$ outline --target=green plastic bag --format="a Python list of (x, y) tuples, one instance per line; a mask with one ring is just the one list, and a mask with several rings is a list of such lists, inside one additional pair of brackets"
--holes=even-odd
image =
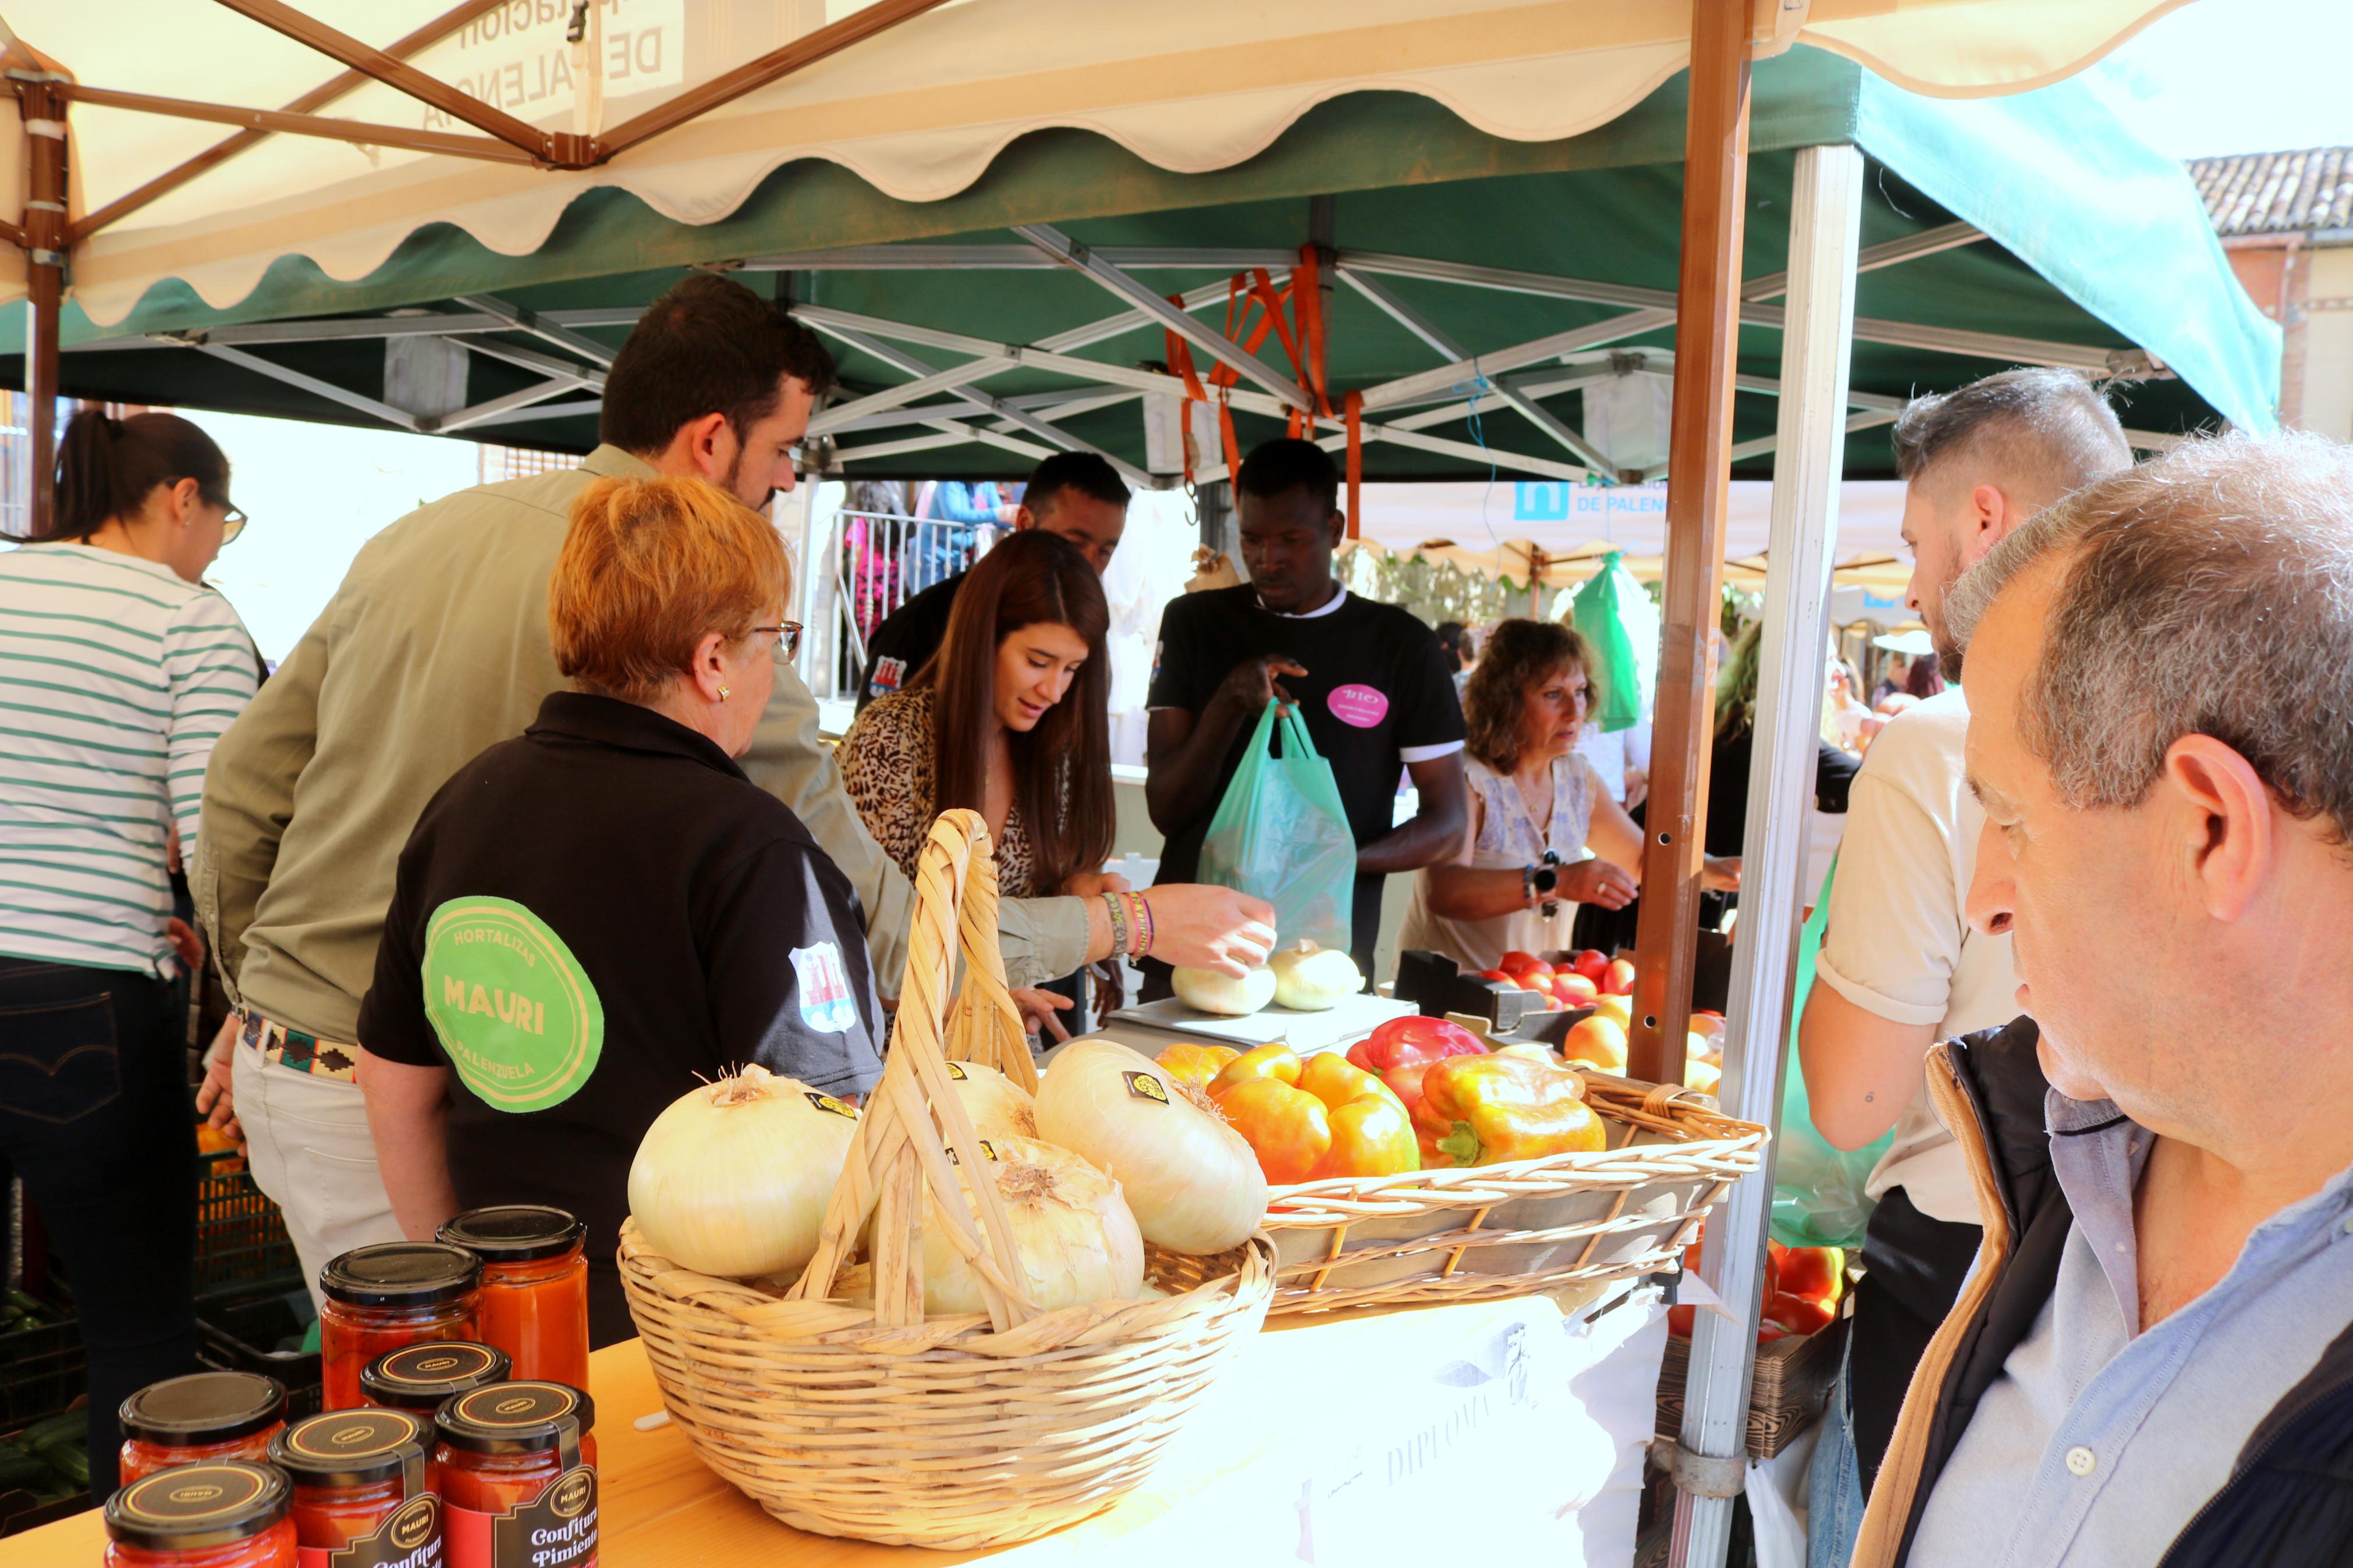
[[(1330, 764), (1316, 752), (1303, 720), (1278, 702), (1269, 702), (1207, 831), (1199, 857), (1198, 878), (1264, 900), (1273, 906), (1279, 940), (1286, 946), (1304, 940), (1345, 952), (1353, 950), (1352, 916), (1357, 847)], [(1280, 735), (1281, 755), (1271, 743)]]
[(1574, 595), (1571, 610), (1573, 626), (1594, 650), (1600, 704), (1591, 717), (1599, 731), (1607, 733), (1631, 728), (1645, 717), (1645, 696), (1655, 687), (1661, 625), (1656, 605), (1622, 563), (1622, 551), (1605, 555), (1599, 572)]
[(1828, 899), (1837, 866), (1834, 858), (1811, 915), (1802, 928), (1797, 967), (1798, 981), (1788, 1037), (1770, 1235), (1788, 1247), (1861, 1247), (1875, 1200), (1866, 1195), (1863, 1185), (1894, 1139), (1892, 1131), (1861, 1151), (1841, 1151), (1831, 1146), (1815, 1131), (1797, 1044), (1799, 1028), (1826, 925)]

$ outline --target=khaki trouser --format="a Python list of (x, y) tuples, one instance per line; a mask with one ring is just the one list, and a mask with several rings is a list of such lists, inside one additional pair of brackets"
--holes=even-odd
[(248, 1140), (251, 1170), (261, 1191), (280, 1205), (315, 1305), (320, 1303), (319, 1277), (326, 1262), (354, 1247), (404, 1240), (380, 1175), (360, 1089), (353, 1082), (308, 1074), (266, 1060), (259, 1049), (240, 1042), (233, 1047), (232, 1087), (236, 1113)]

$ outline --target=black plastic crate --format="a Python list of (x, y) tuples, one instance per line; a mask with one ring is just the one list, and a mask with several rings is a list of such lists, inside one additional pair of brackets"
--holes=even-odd
[(299, 1274), (300, 1264), (278, 1205), (259, 1189), (245, 1161), (232, 1151), (200, 1155), (195, 1257), (195, 1290), (200, 1297), (232, 1292), (251, 1294), (283, 1274)]
[(283, 1276), (268, 1290), (249, 1296), (207, 1300), (197, 1303), (198, 1358), (211, 1367), (264, 1373), (277, 1378), (289, 1388), (289, 1421), (317, 1413), (322, 1408), (322, 1360), (320, 1352), (301, 1349), (314, 1317), (312, 1304), (298, 1276)]
[(87, 1390), (87, 1361), (78, 1324), (69, 1314), (61, 1321), (0, 1333), (0, 1434), (8, 1432), (69, 1409)]

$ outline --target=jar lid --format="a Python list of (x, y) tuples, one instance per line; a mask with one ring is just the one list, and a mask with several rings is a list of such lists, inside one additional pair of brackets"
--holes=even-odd
[(431, 1415), (449, 1396), (505, 1381), (512, 1369), (512, 1359), (499, 1348), (471, 1342), (421, 1342), (384, 1353), (367, 1365), (360, 1377), (362, 1394), (373, 1404)]
[(576, 1450), (580, 1436), (594, 1428), (594, 1405), (587, 1394), (566, 1384), (549, 1382), (516, 1382), (493, 1384), (452, 1396), (441, 1405), (435, 1419), (440, 1438), (454, 1447), (478, 1453), (504, 1454)]
[(268, 1457), (301, 1485), (332, 1487), (369, 1486), (410, 1472), (409, 1494), (422, 1490), (433, 1437), (431, 1418), (404, 1409), (362, 1407), (328, 1412), (299, 1421), (271, 1437)]
[(469, 1249), (491, 1263), (520, 1262), (559, 1256), (581, 1245), (586, 1234), (586, 1223), (563, 1209), (543, 1205), (515, 1205), (480, 1208), (462, 1213), (438, 1227), (437, 1240)]
[(260, 1534), (287, 1517), (292, 1489), (288, 1476), (274, 1466), (227, 1459), (178, 1466), (144, 1478), (116, 1491), (103, 1507), (104, 1524), (111, 1539), (152, 1551), (185, 1552), (231, 1545)]
[(119, 1408), (119, 1424), (126, 1437), (165, 1447), (183, 1447), (228, 1441), (261, 1431), (283, 1419), (288, 1399), (286, 1387), (275, 1377), (246, 1372), (216, 1371), (185, 1375), (151, 1384), (126, 1398)]
[(374, 1245), (347, 1251), (331, 1260), (321, 1273), (321, 1288), (328, 1298), (356, 1306), (406, 1308), (430, 1305), (460, 1298), (478, 1288), (481, 1260), (465, 1248), (442, 1244), (402, 1242)]

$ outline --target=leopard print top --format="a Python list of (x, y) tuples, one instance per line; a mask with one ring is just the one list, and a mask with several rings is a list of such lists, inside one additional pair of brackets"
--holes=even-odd
[[(890, 694), (868, 705), (841, 742), (837, 754), (846, 787), (869, 833), (911, 879), (914, 877), (918, 857), (935, 816), (935, 734), (934, 689), (926, 687)], [(1009, 809), (1003, 832), (995, 847), (1000, 893), (1008, 898), (1036, 897), (1034, 849), (1017, 805)]]

